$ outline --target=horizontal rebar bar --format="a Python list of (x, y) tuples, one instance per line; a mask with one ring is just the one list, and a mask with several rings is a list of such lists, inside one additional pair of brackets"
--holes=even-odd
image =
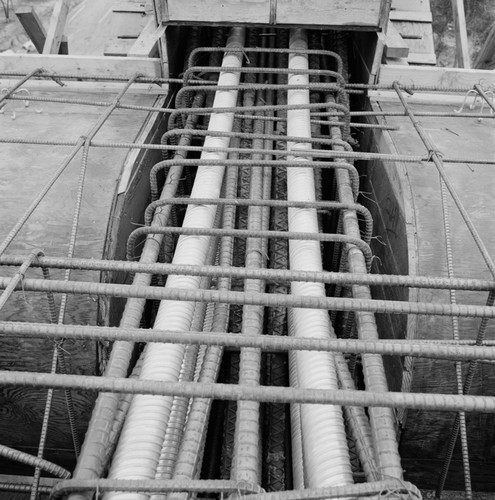
[[(319, 150), (315, 151), (305, 151), (305, 156), (312, 157), (325, 157), (330, 159), (371, 160), (379, 159), (387, 161), (397, 161), (409, 163), (432, 163), (431, 157), (427, 156), (361, 152), (353, 151)], [(179, 146), (143, 143), (112, 142), (91, 140), (89, 146), (103, 148), (161, 150), (177, 150)], [(0, 137), (0, 143), (8, 143), (37, 145), (74, 146), (78, 143), (74, 140), (55, 140), (31, 139), (23, 137)], [(460, 163), (491, 165), (495, 164), (495, 159), (466, 157), (452, 157), (444, 156), (442, 162), (455, 164)], [(189, 159), (183, 159), (174, 163), (194, 166), (211, 164), (209, 160)], [(252, 160), (238, 160), (226, 159), (219, 163), (228, 166), (252, 165)], [(260, 166), (282, 166), (291, 167), (292, 163), (281, 160), (263, 160)], [(313, 162), (306, 168), (337, 168), (341, 166), (328, 162)], [(195, 150), (221, 152), (223, 148), (206, 148), (190, 146), (184, 149), (193, 151)], [(274, 150), (274, 154), (281, 155), (280, 151)], [(183, 135), (191, 135), (185, 131)], [(231, 148), (225, 151), (232, 152)], [(169, 160), (172, 164), (175, 160)]]
[[(133, 297), (154, 300), (167, 300), (220, 303), (251, 305), (260, 305), (268, 307), (288, 307), (344, 311), (362, 311), (378, 313), (448, 316), (488, 318), (495, 318), (495, 308), (487, 306), (443, 303), (356, 299), (340, 297), (301, 296), (295, 295), (260, 293), (249, 293), (230, 291), (180, 289), (148, 286), (137, 286), (121, 284), (100, 283), (54, 280), (25, 279), (22, 284), (17, 286), (17, 290), (62, 293), (129, 298)], [(10, 282), (10, 278), (0, 278), (0, 289), (6, 287)]]
[(371, 497), (375, 499), (382, 498), (391, 498), (407, 500), (422, 499), (420, 491), (410, 482), (390, 479), (384, 481), (372, 482), (342, 486), (336, 486), (286, 491), (278, 491), (259, 494), (249, 494), (244, 497), (247, 500), (314, 500), (351, 498), (364, 498)]
[(491, 361), (495, 360), (495, 350), (494, 341), (482, 346), (467, 344), (450, 340), (420, 340), (382, 339), (370, 341), (355, 339), (325, 339), (279, 336), (254, 336), (216, 332), (184, 332), (174, 331), (74, 325), (59, 325), (39, 323), (9, 322), (0, 322), (0, 337), (9, 335), (21, 338), (36, 338), (110, 341), (123, 340), (133, 342), (157, 342), (174, 344), (220, 346), (235, 348), (250, 347), (272, 352), (280, 352), (301, 350), (361, 354), (365, 353), (402, 356), (411, 356), (427, 358), (455, 360), (478, 360)]
[[(32, 263), (30, 267), (43, 267), (55, 269), (68, 269), (91, 270), (107, 272), (119, 272), (142, 273), (162, 275), (175, 274), (205, 276), (216, 278), (262, 279), (268, 282), (291, 281), (302, 281), (349, 285), (357, 284), (359, 285), (404, 287), (475, 291), (486, 291), (495, 290), (495, 280), (467, 278), (448, 278), (444, 277), (371, 274), (332, 272), (325, 271), (319, 272), (273, 269), (249, 269), (236, 267), (181, 265), (162, 263), (146, 264), (135, 262), (112, 260), (53, 257), (38, 257), (37, 261)], [(27, 256), (9, 255), (2, 255), (0, 259), (0, 266), (20, 266)]]
[(254, 494), (264, 491), (257, 485), (244, 482), (241, 483), (230, 480), (197, 480), (191, 479), (185, 480), (171, 480), (149, 479), (144, 480), (128, 479), (106, 479), (96, 478), (94, 479), (73, 479), (60, 482), (53, 488), (50, 496), (50, 500), (54, 500), (64, 498), (67, 494), (88, 491), (93, 491), (102, 493), (112, 491), (150, 493), (175, 492), (202, 493), (218, 493), (222, 495), (234, 493), (243, 494)]
[[(115, 75), (88, 73), (41, 73), (35, 74), (33, 78), (40, 79), (51, 79), (58, 78), (73, 79), (81, 81), (88, 80), (115, 81), (127, 81), (129, 76), (121, 75)], [(472, 86), (447, 87), (440, 86), (420, 85), (400, 83), (401, 89), (413, 92), (429, 92), (452, 93), (464, 93), (472, 89)], [(392, 83), (365, 84), (353, 83), (346, 83), (344, 88), (352, 90), (394, 90)], [(180, 84), (184, 81), (179, 78), (165, 78), (149, 75), (139, 75), (137, 83), (152, 83), (159, 84), (176, 83)], [(0, 73), (0, 77), (25, 77), (27, 73), (16, 71), (5, 71)], [(37, 72), (42, 70), (41, 68), (34, 71)], [(206, 82), (200, 81), (200, 85)]]
[(271, 386), (243, 386), (228, 384), (205, 384), (194, 382), (166, 382), (153, 380), (101, 377), (85, 375), (69, 375), (45, 373), (33, 373), (14, 371), (0, 371), (0, 386), (12, 386), (60, 389), (64, 388), (115, 393), (142, 394), (165, 396), (197, 397), (237, 401), (249, 401), (308, 404), (327, 404), (345, 406), (407, 408), (456, 412), (460, 411), (486, 413), (495, 413), (495, 397), (489, 396), (388, 392), (376, 392), (352, 390), (332, 390)]

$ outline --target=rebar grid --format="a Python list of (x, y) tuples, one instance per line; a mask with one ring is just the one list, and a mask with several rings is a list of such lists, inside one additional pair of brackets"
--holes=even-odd
[[(321, 300), (293, 295), (201, 290), (190, 292), (149, 286), (149, 275), (195, 274), (215, 278), (242, 278), (247, 280), (310, 281), (358, 286), (382, 285), (494, 291), (495, 281), (485, 280), (404, 276), (373, 276), (353, 269), (351, 273), (311, 273), (301, 271), (213, 266), (183, 266), (150, 262), (128, 262), (75, 259), (70, 256), (66, 260), (40, 256), (30, 267), (115, 271), (119, 270), (148, 275), (140, 285), (109, 285), (86, 282), (44, 281), (24, 278), (24, 270), (18, 272), (23, 284), (1, 277), (0, 286), (6, 289), (38, 290), (66, 294), (90, 294), (139, 300), (142, 308), (145, 299), (180, 300), (251, 306), (318, 308), (354, 312), (385, 312), (395, 314), (436, 314), (454, 317), (471, 316), (488, 319), (495, 316), (491, 304), (480, 306), (417, 303), (413, 304), (366, 299), (330, 298)], [(173, 234), (219, 236), (223, 239), (241, 236), (252, 239), (270, 237), (341, 241), (350, 252), (359, 247), (367, 259), (368, 267), (372, 257), (368, 246), (372, 225), (368, 210), (353, 201), (358, 190), (354, 184), (353, 199), (307, 203), (253, 199), (236, 200), (230, 199), (210, 200), (171, 196), (152, 203), (146, 210), (146, 224), (159, 218), (160, 227), (154, 225), (138, 229), (135, 234), (149, 234), (145, 242)], [(264, 388), (179, 382), (165, 386), (146, 381), (134, 381), (123, 378), (127, 361), (123, 360), (115, 378), (2, 372), (0, 378), (2, 385), (92, 389), (105, 392), (170, 395), (250, 401), (277, 401), (287, 403), (331, 404), (394, 408), (421, 408), (430, 410), (495, 412), (495, 402), (491, 397), (385, 393), (349, 391), (325, 392)], [(370, 355), (403, 355), (452, 360), (495, 361), (495, 349), (482, 340), (475, 345), (443, 345), (424, 342), (336, 339), (301, 339), (239, 335), (235, 337), (221, 333), (148, 331), (130, 327), (109, 329), (59, 325), (21, 324), (5, 322), (0, 324), (0, 335), (17, 335), (56, 339), (70, 338), (115, 340), (127, 343), (142, 342), (159, 342), (257, 349), (269, 351), (309, 350)], [(192, 137), (216, 136), (215, 133), (184, 127), (170, 130), (167, 136), (178, 138), (178, 144), (106, 143), (92, 140), (94, 129), (76, 142), (52, 140), (37, 142), (22, 138), (0, 138), (0, 142), (10, 142), (75, 146), (53, 179), (0, 247), (2, 254), (58, 177), (80, 149), (87, 151), (92, 147), (159, 149), (177, 153), (176, 158), (161, 163), (159, 169), (195, 166), (203, 162), (186, 157), (198, 151), (259, 154), (255, 161), (231, 157), (223, 163), (234, 168), (242, 165), (268, 168), (291, 167), (291, 162), (271, 159), (295, 153), (289, 150), (283, 153), (269, 145), (276, 141), (309, 142), (335, 150), (303, 151), (307, 157), (334, 159), (376, 159), (436, 163), (436, 148), (428, 144), (428, 156), (370, 154), (338, 150), (345, 144), (334, 139), (309, 139), (262, 133), (249, 135), (237, 132), (222, 134), (233, 139), (250, 139), (266, 147), (208, 148), (190, 145)], [(313, 235), (274, 231), (227, 229), (189, 229), (167, 226), (172, 207), (182, 204), (211, 204), (222, 208), (248, 206), (271, 209), (304, 208), (359, 214), (365, 218), (366, 230), (353, 236), (333, 234)], [(48, 98), (49, 102), (84, 104), (101, 107), (113, 105), (115, 109), (148, 111), (154, 113), (171, 113), (178, 119), (185, 116), (189, 122), (215, 112), (213, 108), (158, 109), (153, 107)], [(257, 115), (245, 115), (249, 111), (261, 113), (260, 122), (271, 112), (292, 110), (294, 106), (252, 106), (227, 108), (237, 116), (257, 120)], [(328, 103), (323, 114), (341, 131), (349, 122), (337, 122), (339, 116), (353, 116), (352, 112), (346, 114)], [(339, 173), (352, 178), (355, 171), (351, 164), (314, 161), (312, 167), (336, 168)], [(70, 78), (66, 75), (40, 75), (38, 70), (21, 80), (10, 93), (0, 96), (0, 102), (9, 99), (22, 99), (13, 93), (31, 77)], [(260, 92), (287, 90), (287, 85), (239, 85), (235, 90)], [(218, 90), (214, 84), (200, 86), (198, 82), (188, 82), (188, 72), (184, 77), (195, 96)], [(18, 266), (22, 264), (22, 257), (1, 255), (0, 264)], [(311, 90), (339, 93), (337, 86), (323, 83), (312, 85)], [(451, 159), (443, 158), (444, 163), (464, 162), (494, 164), (495, 160)], [(161, 491), (157, 482), (155, 490), (153, 485), (129, 485), (135, 491)], [(360, 489), (360, 495), (375, 494), (374, 483)], [(136, 82), (169, 83), (162, 79), (148, 79), (137, 75)], [(189, 71), (220, 71), (219, 67), (199, 66)], [(239, 486), (219, 485), (217, 491), (239, 491)], [(332, 498), (333, 491), (323, 490), (310, 496)], [(309, 70), (308, 75), (335, 76), (330, 72)], [(62, 484), (53, 491), (53, 498), (63, 498)], [(495, 267), (480, 244), (493, 275)], [(448, 116), (436, 113), (414, 113), (418, 116)], [(252, 72), (282, 73), (254, 67)], [(354, 489), (339, 489), (340, 495), (350, 495)], [(100, 486), (113, 491), (116, 487), (102, 481)], [(404, 115), (413, 116), (404, 103)], [(294, 498), (304, 498), (305, 493), (293, 494)], [(195, 485), (190, 482), (187, 491), (194, 491)], [(321, 56), (324, 51), (306, 51)], [(261, 494), (252, 497), (263, 499), (269, 495)], [(486, 116), (472, 113), (464, 116), (477, 117)], [(353, 87), (368, 90), (377, 86)], [(198, 491), (204, 491), (204, 485), (197, 484)], [(95, 489), (88, 484), (80, 488)], [(385, 116), (401, 116), (392, 112)], [(288, 492), (282, 498), (292, 498)], [(244, 68), (241, 73), (252, 73)], [(395, 84), (390, 89), (400, 90)]]

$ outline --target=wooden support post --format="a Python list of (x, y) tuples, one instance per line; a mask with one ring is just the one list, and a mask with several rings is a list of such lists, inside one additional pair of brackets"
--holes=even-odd
[[(32, 7), (20, 7), (14, 12), (35, 47), (40, 54), (41, 52), (42, 54), (46, 39), (46, 31), (34, 8)], [(63, 35), (62, 40), (60, 45), (59, 54), (68, 54), (68, 44), (67, 37)]]
[(21, 7), (15, 10), (15, 14), (32, 42), (39, 53), (42, 53), (46, 38), (46, 32), (34, 8), (32, 7)]
[(456, 58), (457, 66), (463, 68), (467, 69), (471, 67), (470, 62), (465, 15), (463, 0), (452, 0), (452, 5), (455, 29), (456, 41)]
[(52, 15), (49, 29), (43, 50), (43, 54), (58, 54), (59, 52), (68, 13), (68, 0), (57, 0)]
[(495, 24), (491, 29), (478, 55), (474, 64), (474, 67), (478, 69), (493, 69), (495, 66)]

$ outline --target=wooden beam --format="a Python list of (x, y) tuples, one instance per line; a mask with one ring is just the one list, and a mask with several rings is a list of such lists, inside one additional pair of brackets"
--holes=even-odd
[(137, 39), (129, 50), (128, 56), (133, 57), (153, 57), (158, 51), (157, 44), (159, 39), (164, 35), (166, 27), (162, 25), (157, 27), (155, 18), (152, 16)]
[(15, 13), (19, 21), (30, 39), (39, 53), (42, 53), (46, 38), (46, 31), (34, 8), (35, 7), (21, 7), (15, 10)]
[[(46, 39), (46, 31), (34, 8), (32, 7), (21, 7), (16, 10), (15, 13), (26, 33), (39, 53), (43, 53), (43, 49)], [(59, 54), (68, 54), (68, 43), (67, 38), (63, 36), (59, 51)]]
[[(24, 54), (1, 54), (0, 59), (0, 73), (17, 73), (26, 74), (35, 69), (40, 68), (60, 74), (69, 74), (83, 77), (89, 75), (97, 75), (104, 79), (118, 76), (129, 78), (137, 72), (145, 76), (153, 78), (162, 77), (160, 58), (141, 58), (94, 56), (71, 56)], [(163, 76), (167, 77), (167, 67)]]
[(379, 21), (379, 26), (383, 32), (388, 25), (389, 23), (389, 18), (391, 7), (392, 0), (381, 0), (380, 8)]
[(495, 23), (491, 29), (474, 63), (474, 67), (478, 69), (492, 69), (495, 65)]
[(392, 84), (395, 80), (405, 85), (413, 85), (446, 88), (468, 88), (478, 83), (482, 80), (485, 85), (495, 85), (495, 72), (487, 70), (476, 70), (459, 68), (435, 67), (404, 66), (400, 65), (382, 65), (380, 69), (379, 83), (386, 84)]
[(67, 0), (58, 0), (53, 11), (45, 43), (43, 50), (43, 54), (58, 54), (62, 40), (69, 8)]
[(471, 68), (468, 45), (467, 32), (463, 0), (452, 0), (452, 5), (455, 29), (456, 41), (456, 60), (458, 67), (465, 68)]
[(432, 23), (432, 15), (431, 11), (415, 11), (391, 10), (389, 19), (393, 21), (402, 21), (417, 22)]
[(388, 22), (387, 31), (385, 41), (385, 47), (384, 52), (386, 57), (397, 58), (404, 58), (408, 56), (409, 52), (409, 47), (395, 28), (392, 22)]

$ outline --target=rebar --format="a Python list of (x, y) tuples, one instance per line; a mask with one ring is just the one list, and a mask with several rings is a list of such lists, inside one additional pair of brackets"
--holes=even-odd
[(246, 347), (259, 348), (269, 352), (275, 352), (297, 350), (307, 350), (361, 354), (365, 353), (401, 356), (405, 355), (428, 358), (458, 360), (476, 360), (495, 361), (495, 341), (487, 340), (481, 345), (477, 345), (475, 340), (451, 341), (438, 339), (413, 341), (396, 339), (397, 340), (320, 339), (267, 336), (252, 338), (239, 333), (235, 337), (220, 330), (213, 330), (209, 332), (181, 332), (166, 330), (156, 330), (152, 332), (145, 329), (116, 327), (47, 324), (39, 323), (0, 322), (0, 332), (4, 335), (11, 335), (28, 338), (33, 337), (52, 339), (66, 338), (74, 340), (126, 340), (132, 342), (152, 342), (177, 343), (236, 348)]
[(32, 373), (13, 371), (0, 371), (0, 386), (11, 386), (61, 389), (68, 388), (117, 394), (125, 393), (164, 396), (182, 396), (192, 398), (199, 397), (226, 400), (292, 403), (327, 405), (396, 408), (408, 408), (452, 412), (466, 411), (484, 413), (495, 413), (495, 397), (483, 396), (443, 394), (353, 391), (285, 387), (251, 386), (242, 386), (231, 384), (200, 384), (196, 382), (166, 382), (151, 380), (143, 380), (77, 375), (68, 375), (44, 373)]
[[(269, 282), (312, 281), (333, 284), (359, 284), (371, 286), (412, 287), (417, 288), (448, 289), (472, 291), (488, 291), (495, 290), (495, 281), (486, 279), (433, 277), (429, 276), (396, 275), (335, 272), (324, 271), (320, 272), (301, 271), (284, 269), (246, 269), (241, 267), (223, 266), (201, 266), (160, 263), (148, 264), (140, 262), (94, 259), (75, 258), (71, 259), (55, 257), (38, 257), (30, 267), (43, 267), (55, 269), (72, 269), (153, 274), (165, 275), (172, 274), (191, 274), (216, 278), (262, 279)], [(20, 266), (27, 257), (12, 255), (0, 256), (0, 265), (9, 266)], [(239, 205), (243, 204), (241, 199)], [(166, 201), (164, 205), (170, 204)], [(277, 207), (276, 203), (272, 206)]]

